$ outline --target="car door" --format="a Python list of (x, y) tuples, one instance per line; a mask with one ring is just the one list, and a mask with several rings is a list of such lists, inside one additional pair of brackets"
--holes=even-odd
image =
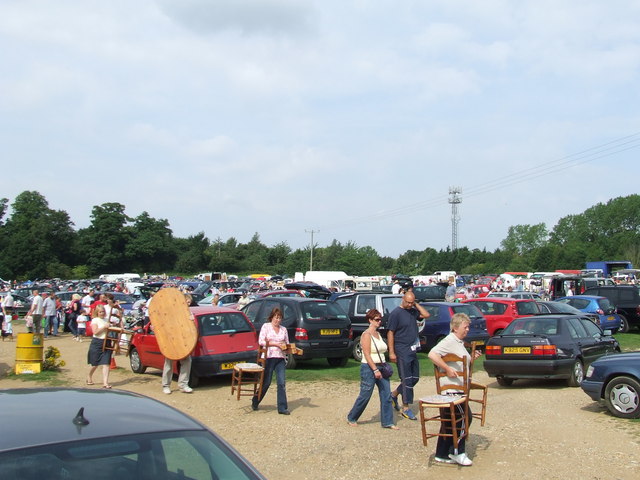
[(587, 324), (582, 321), (588, 322), (598, 330), (597, 326), (588, 320), (577, 317), (569, 319), (569, 324), (575, 329), (576, 333), (575, 342), (579, 353), (584, 360), (584, 366), (588, 365), (593, 361), (604, 353), (600, 344), (600, 338), (596, 339), (590, 332), (594, 332), (591, 330), (587, 330)]
[(154, 334), (152, 325), (149, 321), (143, 328), (141, 333), (136, 333), (134, 336), (133, 342), (138, 352), (140, 359), (142, 365), (155, 368), (162, 369), (164, 365), (164, 357), (160, 351), (155, 334)]
[(589, 336), (594, 339), (593, 356), (593, 360), (594, 360), (601, 356), (614, 351), (615, 347), (615, 342), (611, 337), (605, 336), (601, 329), (591, 321), (585, 318), (581, 318), (580, 320)]

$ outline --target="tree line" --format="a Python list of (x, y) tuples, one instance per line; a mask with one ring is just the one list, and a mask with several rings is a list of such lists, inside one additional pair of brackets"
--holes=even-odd
[[(146, 211), (133, 218), (125, 213), (125, 206), (119, 203), (106, 203), (93, 207), (89, 227), (76, 230), (67, 212), (51, 209), (45, 197), (36, 191), (24, 191), (13, 200), (9, 217), (9, 199), (0, 199), (0, 277), (5, 279), (72, 278), (90, 278), (108, 272), (164, 273), (193, 274), (204, 271), (216, 271), (240, 274), (255, 273), (288, 274), (309, 269), (310, 247), (293, 249), (284, 241), (269, 247), (261, 242), (257, 232), (248, 243), (240, 243), (235, 237), (210, 239), (200, 232), (185, 238), (174, 237), (167, 219), (154, 219)], [(542, 271), (583, 268), (587, 261), (610, 259), (630, 260), (635, 265), (640, 264), (640, 195), (630, 195), (594, 205), (580, 214), (563, 217), (550, 231), (545, 224), (510, 226), (506, 237), (494, 252), (467, 248), (436, 250), (428, 246), (423, 250), (408, 250), (397, 258), (381, 256), (370, 246), (359, 246), (350, 241), (342, 243), (335, 239), (326, 247), (313, 246), (313, 270), (341, 270), (353, 275), (429, 274), (437, 270), (454, 270), (461, 273), (477, 274), (510, 271)]]

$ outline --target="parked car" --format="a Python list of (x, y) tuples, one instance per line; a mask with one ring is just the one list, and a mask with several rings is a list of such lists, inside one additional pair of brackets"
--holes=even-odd
[(4, 412), (28, 411), (30, 420), (26, 422), (21, 415), (3, 415), (0, 443), (0, 470), (4, 479), (117, 479), (121, 480), (150, 478), (167, 479), (219, 478), (260, 479), (264, 478), (255, 468), (225, 441), (201, 423), (171, 406), (142, 395), (120, 390), (96, 390), (57, 388), (13, 388), (0, 391), (0, 409)]
[[(26, 297), (22, 295), (15, 293), (11, 293), (14, 300), (14, 311), (20, 316), (24, 316), (29, 310), (31, 306), (31, 301)], [(6, 296), (6, 292), (0, 292), (0, 296), (2, 297)]]
[(604, 401), (607, 408), (615, 416), (623, 418), (640, 418), (640, 352), (630, 352), (613, 355), (608, 355), (597, 360), (588, 367), (585, 378), (581, 384), (582, 390), (595, 401)]
[[(359, 292), (333, 294), (331, 298), (346, 312), (349, 317), (353, 334), (353, 346), (352, 355), (355, 360), (360, 362), (362, 358), (362, 348), (360, 342), (362, 333), (368, 328), (369, 324), (366, 318), (366, 312), (373, 308), (377, 309), (383, 316), (382, 322), (379, 330), (383, 338), (386, 338), (386, 326), (390, 312), (400, 305), (402, 300), (403, 295), (377, 292), (365, 293)], [(418, 322), (418, 329), (421, 330), (424, 324), (424, 319)]]
[[(256, 331), (254, 327), (243, 313), (233, 309), (222, 307), (200, 307), (190, 307), (198, 332), (198, 338), (196, 346), (192, 354), (192, 363), (189, 383), (191, 387), (197, 387), (200, 378), (220, 375), (231, 374), (236, 363), (245, 362), (255, 362), (257, 358), (258, 345)], [(161, 353), (151, 323), (146, 323), (140, 332), (134, 334), (131, 340), (129, 355), (131, 368), (133, 372), (142, 374), (150, 367), (162, 370), (164, 363), (164, 357)], [(175, 373), (178, 373), (179, 362), (175, 362)]]
[(582, 294), (589, 295), (603, 296), (609, 299), (612, 304), (616, 306), (616, 311), (620, 316), (621, 322), (620, 333), (627, 333), (631, 327), (640, 327), (640, 294), (637, 286), (631, 285), (626, 285), (610, 286), (604, 285), (586, 289)]
[(542, 300), (542, 297), (538, 294), (533, 292), (519, 291), (492, 291), (485, 296), (488, 298), (499, 297), (519, 299), (525, 299)]
[(470, 329), (465, 339), (465, 342), (471, 342), (475, 341), (479, 345), (484, 345), (489, 337), (486, 326), (486, 320), (480, 311), (475, 305), (471, 304), (447, 302), (421, 302), (421, 304), (429, 313), (431, 316), (424, 321), (424, 326), (420, 332), (422, 351), (428, 351), (447, 335), (451, 332), (450, 320), (453, 315), (457, 313), (463, 313), (469, 316), (471, 320)]
[(572, 296), (558, 298), (556, 302), (567, 304), (583, 312), (589, 313), (597, 315), (596, 324), (600, 326), (602, 330), (610, 330), (614, 333), (620, 330), (622, 323), (620, 316), (616, 312), (616, 308), (606, 297), (583, 295), (576, 295)]
[(545, 316), (519, 318), (510, 323), (501, 333), (489, 339), (486, 344), (484, 367), (490, 377), (495, 377), (500, 385), (509, 386), (517, 379), (539, 378), (544, 379), (567, 379), (569, 386), (579, 386), (584, 376), (584, 371), (593, 361), (606, 354), (620, 351), (620, 347), (616, 339), (610, 336), (610, 331), (604, 332), (588, 318), (571, 315), (543, 315)]
[(444, 301), (447, 287), (444, 285), (439, 284), (437, 285), (420, 285), (411, 287), (414, 294), (417, 302)]
[(464, 303), (471, 303), (480, 309), (487, 322), (487, 330), (490, 336), (500, 334), (505, 327), (511, 323), (514, 319), (526, 316), (537, 315), (541, 313), (535, 301), (526, 299), (515, 299), (500, 297), (487, 297), (465, 300)]
[(295, 355), (287, 354), (287, 368), (295, 368), (298, 362), (315, 358), (326, 358), (330, 366), (336, 367), (345, 365), (351, 355), (353, 346), (351, 323), (346, 313), (337, 303), (325, 300), (302, 297), (263, 297), (255, 300), (242, 307), (241, 311), (246, 314), (258, 332), (267, 320), (270, 313), (276, 306), (283, 311), (282, 325), (287, 329), (290, 342), (303, 351), (302, 355)]
[(536, 301), (537, 304), (542, 314), (564, 314), (577, 315), (589, 318), (590, 320), (599, 325), (599, 316), (594, 313), (586, 313), (566, 303), (562, 303), (555, 301)]
[(282, 289), (278, 290), (268, 290), (256, 292), (249, 295), (249, 297), (251, 300), (259, 298), (270, 297), (305, 297), (304, 293), (300, 290), (292, 289)]
[[(243, 295), (243, 293), (227, 293), (219, 296), (219, 306), (234, 308), (239, 300)], [(214, 295), (210, 295), (197, 302), (197, 306), (211, 306)]]

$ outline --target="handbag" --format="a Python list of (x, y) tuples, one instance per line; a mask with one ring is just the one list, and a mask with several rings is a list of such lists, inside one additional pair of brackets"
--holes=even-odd
[(33, 327), (33, 318), (31, 315), (27, 315), (25, 318), (25, 323), (26, 327), (30, 328)]
[[(391, 377), (393, 375), (394, 371), (392, 365), (386, 362), (382, 363), (376, 365), (381, 374), (383, 378), (387, 379)], [(381, 358), (377, 345), (374, 340), (374, 345), (376, 349), (378, 356), (378, 358)]]

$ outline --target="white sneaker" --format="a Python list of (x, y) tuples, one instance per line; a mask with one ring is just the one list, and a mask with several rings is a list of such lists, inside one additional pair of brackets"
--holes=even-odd
[(460, 454), (455, 455), (453, 454), (449, 454), (449, 458), (455, 462), (456, 463), (462, 466), (470, 466), (473, 464), (472, 460), (467, 457), (466, 453), (462, 453)]
[(172, 393), (170, 387), (166, 386), (164, 387), (163, 388), (163, 393), (166, 394), (170, 394)]
[(180, 391), (183, 393), (192, 393), (193, 391), (193, 389), (191, 387), (187, 386), (180, 388)]
[(436, 456), (434, 459), (437, 463), (452, 464), (456, 463), (455, 462), (455, 461), (449, 458), (441, 458)]

